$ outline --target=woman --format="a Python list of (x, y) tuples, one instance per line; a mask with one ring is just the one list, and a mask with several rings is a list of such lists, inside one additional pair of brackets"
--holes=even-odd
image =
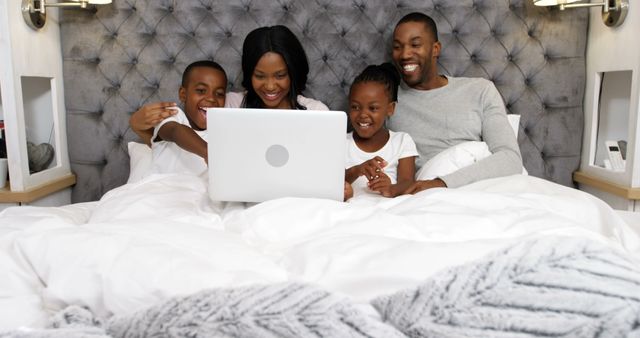
[[(225, 107), (235, 108), (239, 107), (256, 108), (329, 110), (322, 102), (300, 95), (306, 86), (309, 69), (307, 57), (302, 45), (296, 37), (287, 27), (279, 25), (258, 28), (250, 32), (245, 39), (243, 44), (242, 63), (243, 77), (242, 84), (246, 91), (237, 93), (227, 93)], [(175, 113), (172, 108), (177, 104), (173, 102), (158, 102), (145, 105), (133, 114), (130, 119), (131, 128), (148, 144), (150, 145), (154, 127), (165, 118)]]

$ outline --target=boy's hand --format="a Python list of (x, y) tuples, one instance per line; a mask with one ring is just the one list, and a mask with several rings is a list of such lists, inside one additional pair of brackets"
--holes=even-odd
[(134, 130), (142, 131), (154, 128), (159, 123), (166, 118), (174, 115), (178, 112), (174, 109), (178, 106), (175, 102), (157, 102), (145, 105), (131, 115), (129, 123)]
[(383, 174), (383, 170), (387, 163), (384, 159), (379, 156), (375, 157), (358, 165), (358, 172), (359, 176), (364, 175), (367, 179), (370, 182), (374, 180), (379, 177)]
[(384, 172), (380, 172), (378, 177), (368, 182), (368, 186), (370, 190), (378, 192), (385, 197), (395, 197), (395, 192), (393, 191), (393, 187), (390, 178)]

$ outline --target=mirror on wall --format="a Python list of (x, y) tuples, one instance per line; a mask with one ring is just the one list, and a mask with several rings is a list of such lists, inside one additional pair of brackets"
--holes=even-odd
[(626, 167), (626, 143), (628, 139), (632, 77), (632, 70), (622, 70), (599, 73), (600, 81), (600, 89), (597, 107), (597, 131), (594, 162), (593, 165), (605, 168), (612, 171), (623, 172)]
[(29, 167), (29, 173), (34, 174), (57, 166), (57, 159), (56, 152), (57, 146), (54, 121), (56, 121), (54, 114), (54, 105), (52, 93), (52, 79), (45, 77), (28, 77), (24, 76), (21, 78), (22, 84), (22, 89), (24, 113), (25, 131), (27, 146), (27, 152)]

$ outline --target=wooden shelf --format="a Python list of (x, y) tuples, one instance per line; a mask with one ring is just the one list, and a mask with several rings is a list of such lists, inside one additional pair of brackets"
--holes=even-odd
[(44, 197), (50, 194), (75, 185), (76, 181), (76, 176), (73, 174), (68, 174), (57, 179), (24, 191), (15, 192), (8, 189), (8, 181), (7, 183), (7, 187), (0, 189), (0, 203), (29, 203)]
[(584, 173), (585, 172), (576, 171), (573, 175), (573, 180), (578, 183), (590, 186), (597, 189), (628, 199), (633, 200), (640, 200), (640, 188), (634, 188), (625, 186), (610, 182), (598, 177)]

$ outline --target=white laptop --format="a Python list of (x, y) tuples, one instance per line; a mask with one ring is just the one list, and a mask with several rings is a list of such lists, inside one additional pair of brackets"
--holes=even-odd
[(207, 113), (207, 124), (209, 179), (209, 193), (212, 200), (225, 201), (259, 202), (282, 197), (296, 197), (323, 198), (342, 201), (344, 188), (347, 118), (346, 112), (337, 111), (288, 110), (235, 108), (208, 108)]

